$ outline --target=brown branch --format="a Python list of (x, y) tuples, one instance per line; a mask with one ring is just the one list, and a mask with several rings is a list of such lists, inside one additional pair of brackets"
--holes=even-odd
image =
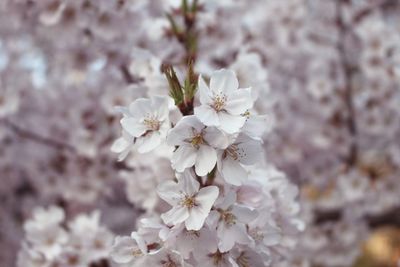
[(342, 12), (342, 6), (349, 2), (346, 0), (337, 1), (336, 8), (336, 21), (339, 31), (339, 39), (336, 46), (337, 50), (339, 54), (340, 64), (343, 70), (345, 88), (344, 97), (344, 103), (346, 107), (348, 114), (346, 124), (351, 137), (351, 144), (348, 155), (346, 161), (349, 166), (353, 166), (357, 163), (358, 157), (358, 152), (357, 137), (358, 133), (356, 119), (356, 114), (353, 102), (353, 98), (354, 90), (352, 83), (353, 77), (358, 70), (348, 59), (347, 51), (345, 46), (345, 42), (346, 38), (353, 34), (349, 26), (344, 22)]
[(6, 119), (5, 119), (1, 121), (1, 122), (8, 127), (13, 131), (19, 136), (26, 139), (33, 141), (37, 143), (52, 147), (56, 149), (65, 150), (76, 153), (76, 151), (75, 147), (65, 143), (58, 140), (47, 137), (42, 136), (34, 132), (24, 129), (16, 124)]
[[(362, 217), (363, 221), (365, 221), (370, 228), (373, 229), (379, 228), (385, 226), (391, 226), (400, 227), (400, 206), (397, 206), (378, 214), (372, 215), (367, 214)], [(314, 213), (314, 224), (318, 225), (322, 225), (328, 223), (334, 223), (342, 219), (342, 210), (340, 209), (324, 210), (320, 210), (316, 209)]]

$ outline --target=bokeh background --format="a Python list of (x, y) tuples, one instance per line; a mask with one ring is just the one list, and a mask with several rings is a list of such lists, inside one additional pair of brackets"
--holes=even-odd
[(120, 134), (119, 115), (113, 108), (118, 105), (127, 105), (137, 97), (168, 93), (168, 84), (162, 73), (162, 64), (171, 64), (183, 70), (189, 57), (194, 61), (196, 72), (208, 75), (215, 69), (230, 68), (237, 72), (241, 87), (252, 86), (258, 93), (257, 111), (271, 115), (275, 127), (263, 138), (267, 160), (278, 166), (300, 189), (301, 216), (307, 225), (291, 258), (291, 266), (332, 267), (397, 267), (400, 256), (400, 0), (244, 0), (200, 1), (193, 25), (191, 42), (179, 38), (171, 24), (172, 17), (178, 28), (188, 23), (179, 19), (180, 0), (1, 0), (0, 5), (0, 266), (14, 266), (24, 235), (23, 224), (37, 206), (59, 205), (70, 217), (82, 211), (101, 210), (103, 223), (116, 233), (128, 233), (135, 227), (135, 218), (145, 209), (154, 208), (154, 187), (164, 174), (160, 165), (169, 163), (133, 153), (123, 162), (117, 162), (117, 156), (109, 150), (113, 142)]

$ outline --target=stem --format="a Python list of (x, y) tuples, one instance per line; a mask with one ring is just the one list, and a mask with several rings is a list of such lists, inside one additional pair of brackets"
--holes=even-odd
[(217, 166), (214, 166), (213, 170), (209, 173), (208, 172), (207, 179), (205, 185), (206, 186), (212, 185), (213, 184), (216, 177), (215, 174), (216, 176), (216, 172)]
[(2, 122), (18, 135), (23, 138), (31, 140), (38, 143), (58, 149), (63, 150), (67, 150), (75, 153), (76, 151), (75, 147), (66, 143), (47, 137), (42, 136), (38, 134), (22, 128), (21, 127), (6, 119), (5, 118)]
[(351, 137), (351, 144), (349, 149), (349, 153), (346, 160), (349, 166), (353, 166), (357, 163), (359, 150), (357, 142), (357, 137), (358, 133), (356, 119), (356, 114), (353, 101), (354, 87), (353, 89), (352, 81), (354, 76), (358, 70), (357, 67), (350, 63), (348, 59), (345, 44), (346, 37), (350, 34), (352, 34), (349, 28), (343, 20), (342, 11), (342, 5), (347, 3), (349, 0), (341, 0), (337, 2), (336, 9), (336, 15), (337, 23), (339, 30), (339, 38), (338, 42), (336, 46), (339, 54), (340, 63), (342, 67), (344, 78), (345, 84), (344, 103), (348, 113), (346, 124), (348, 130)]

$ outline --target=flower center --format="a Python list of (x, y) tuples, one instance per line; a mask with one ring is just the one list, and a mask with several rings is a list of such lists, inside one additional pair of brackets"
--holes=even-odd
[(218, 112), (224, 109), (227, 99), (227, 97), (225, 95), (219, 94), (214, 97), (214, 99), (213, 108)]
[(236, 216), (231, 213), (232, 212), (226, 211), (221, 211), (223, 210), (219, 211), (221, 215), (221, 219), (224, 221), (227, 226), (231, 226), (235, 224), (236, 224)]
[(249, 262), (249, 258), (243, 251), (238, 258), (237, 257), (236, 261), (240, 267), (248, 267), (250, 266)]
[(233, 144), (234, 145), (229, 146), (225, 151), (225, 156), (230, 156), (232, 159), (237, 160), (239, 157), (238, 148), (237, 146)]
[(249, 235), (256, 241), (262, 241), (264, 238), (264, 234), (257, 228), (253, 229), (252, 228), (249, 232)]
[(139, 249), (134, 249), (132, 250), (132, 254), (134, 257), (138, 257), (143, 256), (143, 254), (141, 250)]
[(212, 254), (209, 254), (209, 257), (211, 257), (214, 265), (216, 266), (220, 266), (221, 263), (223, 263), (224, 259), (223, 255), (227, 253), (221, 253), (218, 249), (218, 251)]
[(193, 208), (196, 204), (195, 198), (192, 196), (185, 196), (185, 198), (181, 200), (181, 205), (189, 209)]
[(198, 146), (204, 143), (204, 142), (202, 134), (200, 133), (201, 134), (197, 134), (190, 140), (192, 141), (190, 141), (193, 146), (197, 148), (200, 147)]
[(143, 120), (143, 124), (148, 128), (148, 130), (154, 131), (158, 131), (160, 128), (160, 121), (159, 121), (153, 116), (148, 116)]

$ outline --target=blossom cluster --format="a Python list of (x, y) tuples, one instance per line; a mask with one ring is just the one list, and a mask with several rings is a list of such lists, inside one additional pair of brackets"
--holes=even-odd
[(95, 211), (90, 214), (79, 214), (73, 220), (65, 221), (65, 214), (62, 208), (55, 206), (47, 208), (36, 208), (33, 212), (32, 218), (28, 220), (24, 223), (24, 228), (26, 235), (26, 239), (23, 244), (18, 256), (17, 266), (21, 267), (34, 266), (48, 267), (55, 266), (75, 267), (92, 266), (103, 261), (107, 261), (109, 253), (114, 237), (111, 231), (99, 224), (100, 215), (99, 211)]
[(158, 197), (164, 201), (164, 207), (158, 212), (148, 212), (139, 222), (137, 229), (129, 236), (117, 237), (110, 256), (115, 262), (132, 266), (231, 266), (265, 266), (280, 261), (285, 250), (293, 247), (296, 240), (296, 234), (304, 228), (303, 223), (297, 217), (299, 206), (297, 202), (298, 189), (287, 180), (283, 174), (271, 166), (263, 164), (262, 141), (263, 130), (267, 125), (266, 116), (256, 114), (252, 108), (254, 103), (250, 88), (240, 88), (235, 72), (222, 68), (211, 75), (208, 86), (201, 75), (198, 79), (198, 86), (193, 115), (172, 116), (177, 112), (170, 97), (157, 96), (137, 99), (127, 107), (118, 108), (123, 114), (121, 121), (123, 135), (113, 144), (113, 150), (120, 154), (120, 159), (125, 158), (132, 148), (139, 153), (147, 153), (165, 146), (169, 147), (171, 167), (175, 170), (175, 177), (166, 179), (157, 186)]

